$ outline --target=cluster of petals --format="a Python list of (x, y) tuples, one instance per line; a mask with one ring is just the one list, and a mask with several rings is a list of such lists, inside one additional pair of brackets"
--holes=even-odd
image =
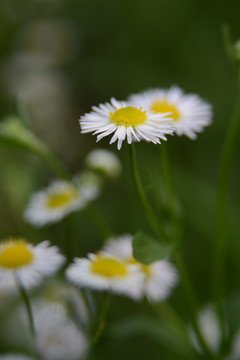
[(11, 291), (15, 289), (17, 283), (27, 289), (37, 286), (42, 282), (44, 278), (52, 275), (57, 272), (66, 259), (59, 251), (58, 247), (50, 245), (49, 241), (44, 241), (35, 246), (27, 242), (23, 239), (18, 238), (16, 239), (8, 239), (0, 243), (0, 289), (3, 290)]
[[(112, 97), (110, 103), (100, 104), (99, 107), (93, 106), (91, 112), (81, 117), (80, 122), (82, 133), (88, 133), (92, 131), (93, 135), (97, 135), (97, 141), (98, 141), (107, 136), (113, 134), (110, 140), (110, 144), (114, 143), (116, 140), (118, 149), (120, 149), (124, 140), (127, 139), (127, 142), (130, 144), (134, 141), (146, 140), (147, 142), (160, 143), (160, 139), (166, 140), (166, 134), (172, 134), (174, 129), (171, 118), (165, 115), (169, 115), (170, 114), (155, 113), (142, 106), (135, 107), (126, 102), (118, 101)], [(125, 112), (121, 111), (125, 108)]]
[(202, 132), (205, 127), (211, 124), (212, 114), (212, 106), (201, 98), (201, 97), (195, 94), (185, 94), (182, 89), (175, 85), (170, 87), (169, 89), (150, 89), (138, 94), (134, 94), (129, 97), (129, 102), (136, 106), (143, 106), (156, 112), (161, 111), (173, 111), (169, 114), (173, 119), (175, 133), (179, 136), (184, 135), (193, 140), (197, 137), (196, 133)]
[(138, 94), (134, 94), (130, 96), (127, 102), (119, 101), (112, 97), (109, 103), (101, 104), (97, 107), (93, 106), (91, 112), (84, 115), (79, 120), (82, 133), (92, 133), (97, 136), (97, 141), (111, 134), (110, 145), (116, 141), (119, 150), (126, 139), (129, 144), (135, 141), (139, 141), (144, 140), (155, 144), (160, 143), (160, 140), (167, 140), (166, 135), (175, 133), (180, 136), (185, 135), (191, 139), (195, 139), (198, 133), (203, 131), (204, 127), (211, 124), (212, 114), (212, 106), (195, 94), (186, 94), (178, 86), (173, 86), (168, 89), (151, 89)]
[(41, 357), (41, 359), (48, 360), (79, 360), (83, 358), (86, 352), (88, 344), (88, 340), (85, 334), (68, 315), (66, 308), (62, 303), (46, 301), (42, 303), (38, 303), (34, 310), (36, 329), (36, 334), (34, 343), (36, 351)]
[(70, 182), (62, 180), (56, 180), (50, 184), (47, 188), (37, 192), (32, 195), (26, 207), (24, 214), (24, 219), (28, 222), (37, 227), (43, 226), (47, 224), (58, 222), (63, 218), (70, 213), (84, 208), (89, 202), (97, 197), (99, 193), (99, 185), (96, 179), (96, 174), (87, 175), (87, 180), (85, 173), (75, 178), (76, 182)]
[(101, 291), (105, 290), (131, 297), (135, 300), (140, 300), (145, 296), (150, 302), (154, 302), (162, 300), (168, 297), (173, 287), (177, 284), (178, 278), (177, 269), (167, 260), (160, 260), (147, 265), (141, 263), (134, 259), (132, 252), (132, 235), (125, 235), (120, 237), (109, 239), (101, 251), (96, 254), (89, 254), (87, 258), (76, 258), (73, 264), (67, 270), (66, 275), (69, 280), (79, 286), (90, 288)]

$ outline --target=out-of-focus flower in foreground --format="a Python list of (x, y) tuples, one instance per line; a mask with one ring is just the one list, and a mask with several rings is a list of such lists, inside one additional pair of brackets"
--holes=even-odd
[(16, 286), (16, 281), (20, 283), (25, 288), (30, 288), (38, 285), (42, 282), (43, 278), (52, 275), (58, 270), (65, 260), (64, 256), (59, 253), (59, 249), (55, 246), (50, 246), (49, 241), (44, 241), (35, 246), (29, 243), (25, 239), (19, 238), (10, 238), (0, 243), (0, 289), (5, 290), (13, 290)]
[(103, 248), (103, 254), (111, 254), (117, 256), (126, 262), (130, 264), (137, 264), (140, 266), (141, 270), (144, 275), (144, 285), (142, 289), (144, 294), (150, 302), (154, 302), (159, 301), (166, 299), (169, 295), (171, 291), (176, 284), (178, 280), (178, 276), (177, 271), (173, 265), (167, 260), (162, 260), (156, 261), (147, 265), (140, 262), (134, 259), (132, 251), (132, 235), (124, 235), (119, 237), (110, 239), (108, 240)]
[(119, 159), (114, 153), (104, 149), (93, 149), (87, 156), (85, 160), (87, 167), (92, 170), (98, 172), (111, 178), (117, 177), (121, 172), (121, 164)]
[(87, 349), (88, 343), (87, 337), (83, 331), (71, 320), (66, 311), (66, 307), (59, 303), (49, 302), (35, 309), (36, 328), (35, 347), (37, 352), (43, 360), (80, 360), (85, 354)]
[(202, 132), (205, 126), (211, 125), (212, 113), (212, 108), (210, 104), (201, 99), (198, 95), (192, 94), (185, 94), (178, 86), (173, 86), (168, 89), (151, 89), (142, 93), (131, 95), (128, 102), (134, 105), (132, 106), (142, 106), (157, 113), (169, 113), (169, 115), (173, 120), (175, 128), (175, 133), (180, 136), (185, 135), (191, 139), (195, 139), (198, 132)]
[[(212, 305), (208, 305), (199, 312), (198, 317), (198, 321), (199, 327), (204, 338), (210, 349), (216, 353), (219, 351), (221, 339), (221, 333), (219, 320), (217, 315)], [(198, 341), (192, 330), (190, 328), (190, 332), (192, 340), (194, 344), (198, 351), (202, 353), (203, 352), (201, 348), (201, 346)]]
[(124, 102), (117, 101), (116, 99), (112, 98), (110, 103), (100, 104), (99, 107), (93, 106), (91, 112), (81, 117), (80, 120), (81, 132), (86, 133), (93, 132), (93, 135), (97, 135), (97, 141), (98, 141), (107, 136), (113, 134), (109, 144), (113, 144), (116, 140), (118, 149), (121, 149), (122, 143), (126, 138), (129, 145), (134, 141), (144, 140), (149, 142), (160, 143), (160, 139), (166, 140), (166, 134), (173, 134), (173, 127), (171, 119), (166, 112), (156, 113), (149, 111), (142, 105), (138, 106), (131, 106)]

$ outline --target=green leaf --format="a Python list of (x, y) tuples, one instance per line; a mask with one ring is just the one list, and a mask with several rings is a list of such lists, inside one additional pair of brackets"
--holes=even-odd
[(172, 244), (168, 244), (168, 245), (160, 243), (159, 241), (154, 238), (147, 235), (142, 232), (138, 232), (133, 238), (132, 244), (133, 248), (133, 255), (135, 259), (145, 264), (149, 264), (155, 261), (160, 260), (168, 256), (169, 256), (173, 249), (174, 245)]
[(109, 335), (115, 339), (122, 340), (125, 338), (133, 337), (134, 336), (143, 335), (148, 337), (159, 343), (175, 353), (175, 354), (184, 356), (184, 358), (188, 359), (192, 359), (196, 360), (200, 358), (194, 349), (189, 346), (188, 344), (184, 343), (169, 330), (161, 320), (153, 318), (149, 316), (141, 315), (130, 317), (128, 319), (124, 319), (118, 322), (113, 325), (108, 326), (107, 330)]
[(25, 149), (34, 153), (41, 157), (53, 170), (59, 177), (71, 181), (71, 175), (68, 171), (55, 156), (47, 146), (39, 139), (27, 128), (26, 128), (21, 119), (15, 116), (10, 116), (0, 123), (0, 142), (8, 146)]

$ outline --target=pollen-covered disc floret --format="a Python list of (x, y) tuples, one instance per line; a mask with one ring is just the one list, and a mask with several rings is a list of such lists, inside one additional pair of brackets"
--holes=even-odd
[(30, 288), (35, 286), (42, 282), (42, 279), (55, 273), (64, 262), (64, 256), (60, 254), (58, 248), (55, 246), (50, 246), (49, 242), (45, 241), (35, 246), (28, 243), (25, 239), (19, 238), (10, 238), (0, 243), (0, 289), (13, 289), (16, 285), (16, 280), (20, 282), (25, 288)]
[(92, 198), (96, 197), (96, 190), (91, 187), (83, 186), (78, 186), (73, 183), (61, 180), (57, 180), (50, 184), (49, 187), (32, 195), (28, 204), (25, 211), (24, 216), (25, 220), (30, 223), (37, 227), (40, 227), (47, 224), (57, 222), (71, 212), (76, 211), (85, 207), (87, 203), (90, 199), (90, 195), (95, 195)]
[(173, 120), (175, 128), (175, 133), (180, 136), (185, 135), (192, 139), (196, 139), (196, 133), (203, 131), (204, 127), (211, 124), (212, 114), (212, 108), (210, 104), (201, 99), (198, 95), (192, 94), (185, 94), (178, 86), (173, 86), (168, 89), (154, 89), (146, 91), (142, 93), (131, 95), (128, 102), (136, 106), (143, 106), (156, 113), (162, 113), (169, 112), (169, 115)]
[(109, 239), (103, 248), (102, 253), (106, 255), (110, 254), (114, 256), (117, 256), (124, 261), (129, 264), (136, 264), (140, 267), (142, 272), (144, 276), (144, 285), (142, 289), (144, 294), (150, 302), (154, 302), (162, 300), (168, 297), (172, 289), (176, 284), (178, 280), (178, 276), (177, 272), (175, 268), (169, 261), (165, 260), (159, 260), (147, 265), (140, 262), (134, 259), (132, 251), (132, 235), (124, 235), (117, 238)]
[(93, 132), (93, 135), (97, 135), (97, 141), (101, 140), (104, 137), (113, 134), (110, 143), (118, 142), (117, 147), (120, 149), (125, 138), (129, 144), (135, 141), (145, 140), (146, 141), (155, 143), (160, 143), (160, 139), (166, 140), (166, 134), (173, 134), (173, 127), (171, 119), (168, 114), (162, 113), (155, 113), (146, 109), (142, 105), (138, 106), (132, 106), (125, 102), (120, 102), (112, 98), (110, 103), (100, 104), (99, 107), (92, 107), (93, 111), (85, 115), (80, 118), (80, 124), (82, 133), (86, 133)]
[(128, 296), (136, 300), (142, 298), (143, 275), (139, 265), (127, 263), (116, 256), (110, 254), (106, 255), (100, 252), (96, 254), (89, 254), (87, 258), (76, 258), (74, 263), (67, 270), (66, 275), (69, 280), (79, 286), (102, 291), (104, 290)]

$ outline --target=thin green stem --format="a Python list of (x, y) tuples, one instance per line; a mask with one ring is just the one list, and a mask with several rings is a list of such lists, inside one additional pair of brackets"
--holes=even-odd
[(99, 311), (97, 326), (92, 338), (92, 343), (95, 344), (97, 343), (100, 337), (101, 336), (106, 324), (106, 316), (107, 312), (111, 299), (111, 294), (107, 293), (104, 293), (103, 296), (102, 302)]
[(196, 315), (198, 308), (198, 303), (194, 289), (190, 277), (183, 260), (182, 252), (182, 224), (181, 213), (177, 201), (175, 193), (174, 186), (172, 178), (172, 173), (170, 163), (169, 152), (167, 146), (169, 144), (164, 144), (161, 147), (161, 155), (163, 174), (165, 184), (167, 201), (168, 209), (171, 219), (172, 225), (172, 234), (174, 238), (178, 245), (176, 252), (172, 255), (178, 267), (178, 269), (181, 275), (181, 279), (188, 302), (192, 319), (192, 325), (199, 342), (199, 343), (204, 351), (208, 356), (213, 357), (213, 354), (210, 350), (203, 337), (199, 327)]
[(239, 88), (235, 107), (226, 136), (221, 156), (217, 192), (216, 206), (215, 223), (215, 232), (213, 248), (214, 249), (213, 266), (213, 296), (217, 306), (220, 318), (222, 330), (222, 335), (225, 336), (226, 332), (226, 328), (223, 311), (221, 308), (221, 300), (224, 295), (224, 267), (226, 248), (226, 239), (227, 217), (228, 191), (232, 165), (236, 143), (237, 143), (239, 133), (240, 117), (240, 90)]
[(141, 182), (137, 167), (135, 150), (133, 142), (129, 147), (129, 151), (131, 166), (133, 178), (135, 186), (137, 192), (143, 207), (150, 223), (155, 231), (158, 235), (161, 240), (165, 242), (169, 242), (167, 237), (164, 229), (161, 225), (160, 223), (160, 219), (158, 217), (155, 213), (151, 205), (148, 200)]
[[(181, 275), (181, 279), (188, 302), (188, 303), (192, 317), (192, 324), (199, 342), (205, 353), (211, 359), (215, 358), (203, 337), (199, 328), (198, 323), (196, 316), (197, 311), (198, 307), (197, 301), (194, 289), (190, 278), (183, 261), (182, 256), (179, 252), (180, 249), (182, 253), (180, 240), (179, 236), (175, 241), (177, 240), (178, 244), (178, 248), (174, 255), (174, 259), (178, 267), (179, 271)], [(168, 234), (166, 234), (165, 229), (160, 226), (159, 221), (152, 208), (148, 201), (147, 197), (142, 186), (139, 176), (137, 168), (135, 151), (133, 145), (130, 148), (130, 155), (132, 168), (132, 172), (134, 180), (135, 185), (142, 204), (144, 209), (153, 228), (159, 236), (162, 241), (163, 238), (165, 242), (171, 241)], [(171, 173), (169, 170), (170, 168), (169, 163), (166, 168), (168, 169), (169, 183), (173, 183), (170, 179)], [(175, 223), (175, 218), (176, 214), (174, 209), (174, 219), (173, 223)], [(171, 193), (174, 194), (174, 193), (171, 189)]]
[(72, 180), (72, 176), (70, 172), (68, 170), (56, 156), (46, 147), (47, 148), (43, 147), (45, 148), (38, 152), (39, 156), (43, 159), (56, 174), (58, 177), (64, 180), (70, 181)]
[(189, 339), (189, 333), (188, 329), (186, 325), (174, 310), (168, 303), (164, 302), (160, 302), (157, 304), (152, 305), (153, 307), (157, 312), (161, 318), (172, 332), (180, 338), (183, 342), (189, 346), (191, 346)]
[(33, 337), (35, 337), (35, 330), (33, 314), (29, 297), (24, 287), (16, 275), (15, 278), (16, 284), (25, 307), (29, 321), (30, 331)]
[[(74, 231), (75, 225), (74, 227), (73, 215), (75, 214), (69, 214), (64, 220), (65, 227), (66, 231), (66, 234), (64, 238), (64, 248), (67, 259), (69, 263), (72, 261), (75, 254), (76, 236)], [(78, 247), (80, 246), (80, 242), (78, 240)]]
[(176, 197), (175, 192), (172, 176), (172, 171), (170, 163), (169, 150), (168, 145), (169, 144), (165, 143), (160, 146), (161, 155), (162, 167), (164, 180), (166, 197), (168, 211), (171, 218), (172, 228), (172, 235), (175, 241), (178, 243), (181, 241), (182, 233), (182, 222), (180, 206), (178, 202)]
[(196, 296), (188, 273), (184, 264), (181, 253), (174, 253), (173, 257), (177, 265), (179, 271), (181, 275), (181, 281), (183, 285), (185, 293), (187, 297), (188, 303), (189, 309), (190, 307), (190, 312), (192, 315), (191, 319), (193, 328), (197, 337), (198, 341), (204, 352), (207, 355), (211, 358), (215, 358), (214, 354), (212, 352), (206, 342), (201, 332), (196, 315), (197, 309), (197, 307), (198, 309)]

